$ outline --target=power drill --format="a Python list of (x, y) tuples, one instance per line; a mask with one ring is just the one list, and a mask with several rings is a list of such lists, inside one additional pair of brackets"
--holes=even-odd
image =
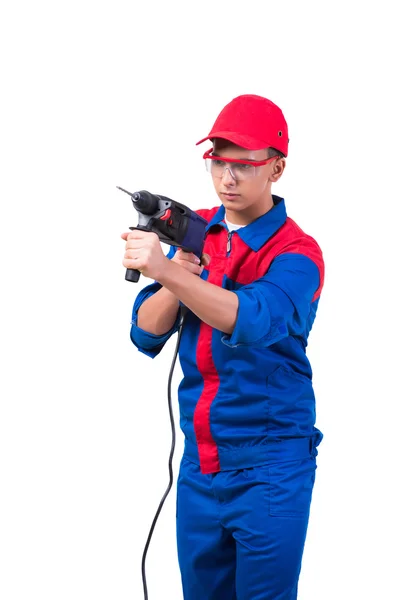
[[(208, 221), (184, 205), (165, 196), (153, 194), (145, 190), (131, 193), (117, 185), (117, 188), (129, 195), (132, 199), (133, 205), (139, 214), (138, 219), (138, 226), (129, 228), (157, 233), (161, 242), (182, 248), (185, 252), (192, 252), (200, 259), (204, 248), (205, 231)], [(125, 278), (129, 282), (138, 282), (140, 277), (140, 271), (127, 268)]]

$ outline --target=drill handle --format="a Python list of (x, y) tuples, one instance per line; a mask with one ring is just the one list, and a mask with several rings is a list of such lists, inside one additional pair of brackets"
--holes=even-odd
[(141, 273), (139, 270), (133, 269), (126, 269), (125, 280), (130, 282), (137, 283), (139, 280)]
[[(133, 269), (126, 269), (125, 280), (131, 282), (136, 283), (139, 281), (141, 273), (139, 270)], [(138, 225), (137, 227), (129, 227), (130, 230), (133, 230), (138, 229), (143, 231), (147, 231), (151, 232), (152, 231), (150, 228), (143, 226)]]

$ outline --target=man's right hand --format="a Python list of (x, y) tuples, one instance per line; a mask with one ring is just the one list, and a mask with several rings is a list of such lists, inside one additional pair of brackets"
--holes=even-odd
[(188, 253), (179, 248), (178, 248), (174, 256), (171, 261), (175, 262), (190, 272), (197, 275), (201, 275), (204, 267), (210, 263), (210, 256), (207, 254), (202, 254), (201, 263), (197, 256), (192, 253)]

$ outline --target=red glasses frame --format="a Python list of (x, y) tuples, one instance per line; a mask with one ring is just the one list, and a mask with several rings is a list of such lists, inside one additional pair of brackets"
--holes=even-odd
[(255, 161), (230, 158), (210, 155), (214, 148), (211, 148), (204, 153), (203, 158), (204, 159), (219, 160), (223, 162), (237, 163), (244, 164), (248, 164), (254, 166), (261, 166), (266, 164), (280, 157), (276, 156), (260, 161)]

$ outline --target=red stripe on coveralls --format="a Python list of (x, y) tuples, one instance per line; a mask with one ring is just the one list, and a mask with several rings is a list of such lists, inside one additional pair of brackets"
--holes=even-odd
[(196, 360), (198, 368), (204, 380), (204, 387), (201, 395), (197, 403), (194, 415), (194, 427), (196, 438), (200, 462), (200, 469), (203, 474), (207, 474), (220, 471), (220, 466), (217, 445), (212, 437), (210, 425), (210, 413), (211, 405), (218, 391), (220, 382), (218, 374), (213, 361), (211, 348), (212, 340), (212, 327), (203, 322), (200, 324), (200, 330), (197, 348)]
[[(201, 322), (200, 327), (196, 353), (196, 361), (198, 369), (204, 379), (204, 387), (194, 412), (194, 427), (200, 462), (200, 469), (203, 475), (220, 471), (220, 465), (217, 445), (212, 436), (211, 430), (210, 417), (211, 406), (219, 390), (220, 380), (212, 355), (212, 344), (213, 328), (204, 322)], [(213, 270), (208, 272), (207, 282), (221, 287), (227, 260), (227, 245), (228, 233), (222, 234), (221, 227), (211, 228), (206, 238), (203, 252), (210, 254)]]

